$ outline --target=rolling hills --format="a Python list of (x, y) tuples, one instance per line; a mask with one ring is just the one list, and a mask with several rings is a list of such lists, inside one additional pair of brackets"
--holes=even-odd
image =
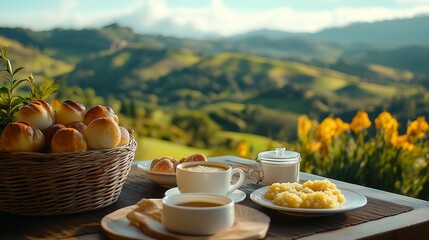
[[(296, 118), (301, 114), (307, 114), (314, 118), (320, 119), (329, 115), (342, 116), (348, 121), (358, 109), (373, 112), (389, 109), (403, 121), (429, 112), (427, 88), (429, 84), (429, 73), (426, 66), (428, 46), (423, 44), (427, 36), (423, 33), (408, 41), (405, 37), (381, 47), (377, 41), (383, 41), (380, 35), (372, 42), (357, 38), (353, 42), (353, 34), (370, 33), (380, 28), (400, 34), (408, 24), (419, 22), (418, 26), (406, 31), (418, 31), (428, 18), (423, 16), (416, 19), (407, 19), (368, 24), (359, 24), (337, 29), (330, 29), (312, 34), (299, 34), (276, 32), (265, 30), (233, 37), (204, 40), (183, 39), (165, 36), (136, 34), (131, 29), (114, 24), (98, 29), (59, 29), (37, 32), (28, 29), (12, 28), (0, 28), (0, 45), (10, 46), (15, 59), (39, 75), (43, 73), (64, 83), (62, 87), (68, 89), (72, 87), (95, 90), (90, 96), (108, 100), (121, 107), (121, 112), (137, 117), (135, 111), (129, 108), (141, 108), (146, 105), (159, 109), (170, 117), (180, 110), (189, 109), (203, 112), (213, 119), (225, 130), (255, 133), (279, 139), (286, 139), (295, 137)], [(416, 106), (405, 112), (400, 103)]]

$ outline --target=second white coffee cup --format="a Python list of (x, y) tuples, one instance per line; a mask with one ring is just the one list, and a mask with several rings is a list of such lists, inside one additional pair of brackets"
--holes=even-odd
[[(241, 169), (233, 168), (228, 164), (216, 162), (188, 162), (186, 163), (182, 163), (177, 166), (176, 173), (176, 179), (178, 188), (181, 193), (199, 192), (220, 194), (224, 195), (228, 195), (240, 187), (243, 183), (245, 179), (245, 174)], [(231, 184), (232, 178), (234, 174), (239, 174), (238, 180), (233, 184)]]

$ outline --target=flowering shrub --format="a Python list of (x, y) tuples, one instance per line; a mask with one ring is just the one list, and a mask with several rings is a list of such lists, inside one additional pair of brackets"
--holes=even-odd
[[(297, 131), (299, 140), (296, 145), (296, 150), (302, 154), (302, 171), (389, 191), (420, 198), (429, 199), (429, 143), (427, 135), (429, 127), (424, 116), (408, 123), (406, 132), (401, 135), (398, 131), (399, 123), (390, 113), (385, 111), (379, 114), (373, 124), (369, 118), (367, 113), (359, 110), (350, 123), (345, 123), (339, 118), (328, 117), (319, 123), (310, 119), (305, 115), (299, 117)], [(375, 134), (368, 134), (371, 127), (375, 127)]]

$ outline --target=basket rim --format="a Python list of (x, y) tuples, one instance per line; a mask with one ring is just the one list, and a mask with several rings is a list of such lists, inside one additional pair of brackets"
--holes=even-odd
[[(111, 148), (98, 149), (88, 150), (84, 152), (62, 152), (58, 153), (48, 152), (49, 153), (43, 152), (16, 152), (4, 151), (0, 150), (0, 155), (19, 156), (32, 156), (36, 158), (53, 157), (74, 156), (78, 155), (87, 154), (98, 153), (102, 153), (114, 151), (131, 150), (135, 150), (137, 146), (137, 143), (134, 137), (134, 135), (132, 131), (128, 131), (130, 132), (130, 139), (128, 143), (124, 145), (118, 146)], [(7, 159), (0, 159), (0, 163), (2, 160), (6, 160), (11, 161)]]

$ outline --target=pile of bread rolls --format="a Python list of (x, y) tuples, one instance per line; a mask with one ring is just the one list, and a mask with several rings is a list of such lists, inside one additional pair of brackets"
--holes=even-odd
[(185, 157), (179, 160), (175, 158), (169, 156), (165, 156), (154, 159), (151, 163), (150, 170), (154, 172), (175, 173), (177, 165), (181, 163), (188, 162), (203, 161), (207, 161), (207, 159), (205, 155), (201, 153), (196, 153), (186, 157)]
[(61, 102), (56, 99), (51, 104), (43, 100), (37, 100), (21, 107), (15, 117), (14, 121), (8, 124), (3, 130), (0, 137), (0, 150), (12, 152), (82, 152), (91, 150), (111, 148), (127, 144), (130, 140), (130, 136), (128, 130), (124, 127), (119, 125), (119, 119), (112, 108), (108, 106), (97, 105), (92, 107), (87, 110), (83, 104), (72, 100)]

